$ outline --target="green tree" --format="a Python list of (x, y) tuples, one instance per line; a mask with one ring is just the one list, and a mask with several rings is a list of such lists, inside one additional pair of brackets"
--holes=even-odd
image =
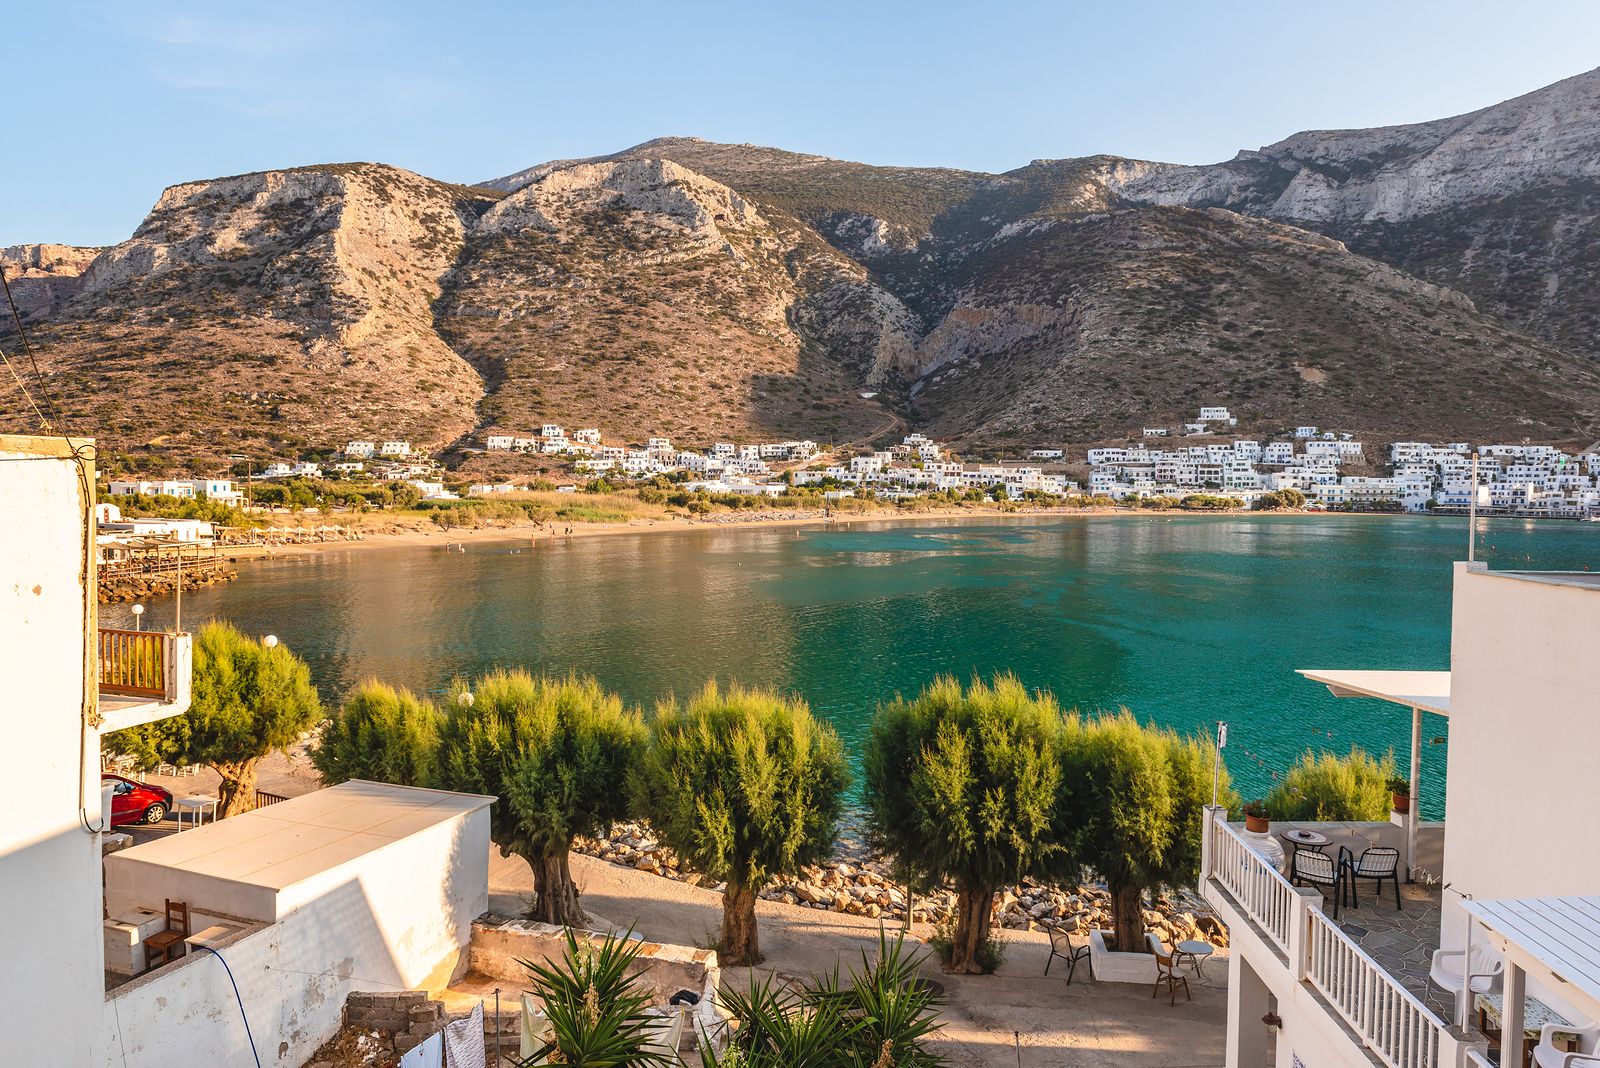
[(258, 762), (272, 751), (284, 749), (322, 718), (322, 708), (307, 665), (282, 644), (272, 647), (248, 637), (227, 622), (208, 622), (195, 634), (191, 706), (184, 715), (115, 733), (113, 745), (152, 764), (164, 761), (177, 764), (204, 763), (220, 775), (219, 813), (224, 818), (253, 808)]
[(1264, 801), (1271, 819), (1290, 821), (1387, 821), (1393, 797), (1388, 784), (1395, 774), (1395, 763), (1392, 753), (1378, 760), (1358, 747), (1353, 747), (1347, 757), (1328, 752), (1313, 754), (1309, 749), (1273, 788)]
[(491, 818), (491, 837), (503, 854), (523, 856), (532, 869), (536, 894), (530, 917), (549, 924), (572, 925), (586, 921), (569, 868), (569, 854), (574, 838), (597, 834), (630, 815), (624, 783), (643, 753), (647, 735), (642, 719), (591, 677), (575, 675), (554, 679), (518, 671), (493, 673), (479, 679), (472, 690), (459, 683), (452, 688), (435, 767), (435, 784), (441, 788), (494, 795), (499, 799)]
[(753, 964), (761, 960), (754, 908), (759, 891), (775, 876), (796, 873), (802, 866), (825, 859), (831, 849), (849, 775), (840, 740), (830, 727), (817, 721), (801, 699), (733, 685), (723, 692), (713, 681), (684, 706), (671, 699), (659, 705), (652, 726), (652, 743), (631, 784), (636, 804), (670, 848), (695, 870), (725, 882), (720, 957), (729, 964)]
[[(1074, 788), (1061, 796), (1061, 821), (1074, 828), (1074, 853), (1081, 862), (1105, 879), (1111, 899), (1114, 934), (1119, 951), (1144, 951), (1141, 897), (1144, 891), (1192, 882), (1198, 873), (1205, 807), (1211, 796), (1214, 749), (1209, 743), (1181, 737), (1170, 730), (1141, 724), (1125, 710), (1082, 723), (1065, 748), (1066, 776)], [(1219, 784), (1230, 794), (1226, 770), (1222, 769)]]
[(869, 839), (877, 848), (894, 855), (901, 870), (922, 890), (953, 882), (959, 899), (947, 967), (954, 972), (979, 973), (993, 969), (987, 944), (994, 899), (998, 887), (1026, 876), (1050, 877), (1070, 867), (1056, 819), (1058, 796), (1064, 789), (1059, 752), (1067, 725), (1052, 695), (1029, 692), (1015, 677), (1005, 673), (989, 683), (974, 679), (965, 690), (953, 677), (938, 678), (913, 700), (898, 698), (878, 709), (865, 753)]
[(443, 718), (436, 706), (406, 690), (399, 690), (373, 679), (359, 685), (330, 721), (311, 757), (324, 782), (331, 785), (355, 778), (406, 785), (431, 785)]

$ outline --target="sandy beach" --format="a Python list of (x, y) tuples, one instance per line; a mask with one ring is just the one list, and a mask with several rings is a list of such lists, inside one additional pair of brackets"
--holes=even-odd
[(679, 517), (607, 523), (542, 524), (531, 522), (476, 528), (385, 531), (364, 531), (360, 539), (267, 546), (242, 546), (223, 549), (228, 560), (239, 561), (371, 548), (469, 545), (515, 542), (547, 543), (619, 535), (674, 534), (734, 529), (745, 530), (840, 527), (876, 524), (909, 524), (946, 520), (1013, 521), (1037, 519), (1131, 517), (1156, 518), (1237, 516), (1242, 514), (1317, 515), (1326, 513), (1284, 510), (1273, 513), (1203, 512), (1114, 509), (1047, 508), (1007, 511), (996, 508), (948, 507), (910, 513), (889, 512), (836, 513), (826, 517), (820, 512), (777, 516), (759, 513), (745, 516), (736, 513), (710, 518)]

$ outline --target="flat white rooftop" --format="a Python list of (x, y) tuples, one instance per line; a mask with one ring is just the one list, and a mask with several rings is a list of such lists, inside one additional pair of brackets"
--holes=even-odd
[(1448, 716), (1450, 708), (1451, 671), (1347, 670), (1297, 669), (1297, 673), (1310, 680), (1325, 684), (1335, 696), (1371, 697)]
[(278, 902), (283, 892), (409, 837), (419, 834), (491, 805), (493, 797), (423, 789), (355, 780), (124, 850), (106, 857), (107, 892), (109, 896), (152, 891), (155, 882), (203, 888), (240, 904), (228, 914), (270, 921), (293, 900)]

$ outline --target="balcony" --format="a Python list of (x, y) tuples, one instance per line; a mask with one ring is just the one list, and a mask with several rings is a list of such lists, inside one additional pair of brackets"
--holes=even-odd
[[(1262, 964), (1270, 954), (1287, 985), (1269, 983), (1278, 993), (1281, 1015), (1289, 1016), (1286, 1000), (1315, 1005), (1337, 1029), (1323, 1032), (1327, 1041), (1340, 1034), (1374, 1063), (1393, 1068), (1442, 1068), (1458, 1064), (1463, 1040), (1428, 1003), (1426, 987), (1414, 967), (1415, 958), (1433, 949), (1423, 919), (1439, 917), (1408, 887), (1412, 907), (1424, 910), (1422, 915), (1402, 913), (1389, 920), (1370, 898), (1357, 918), (1348, 914), (1337, 920), (1323, 911), (1322, 897), (1315, 889), (1295, 888), (1236, 827), (1227, 823), (1221, 810), (1212, 810), (1203, 843), (1202, 888), (1205, 897), (1223, 912), (1239, 950)], [(1341, 825), (1328, 824), (1318, 829), (1337, 830)], [(1253, 941), (1262, 952), (1245, 949)]]
[(98, 689), (102, 734), (186, 713), (190, 705), (192, 668), (192, 637), (187, 633), (98, 629)]

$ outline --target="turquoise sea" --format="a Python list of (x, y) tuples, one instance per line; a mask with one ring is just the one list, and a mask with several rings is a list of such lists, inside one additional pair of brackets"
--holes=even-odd
[[(470, 545), (464, 554), (425, 548), (363, 548), (243, 564), (239, 581), (185, 596), (185, 621), (224, 616), (252, 633), (272, 633), (309, 660), (326, 701), (369, 675), (424, 691), (440, 691), (451, 677), (502, 665), (554, 672), (587, 671), (638, 704), (697, 688), (708, 676), (783, 687), (802, 694), (855, 747), (879, 701), (947, 672), (962, 676), (1007, 670), (1085, 710), (1126, 706), (1138, 715), (1188, 731), (1207, 731), (1217, 718), (1231, 722), (1228, 763), (1245, 796), (1261, 792), (1306, 748), (1393, 750), (1403, 767), (1409, 742), (1409, 711), (1378, 701), (1334, 698), (1293, 671), (1313, 667), (1434, 669), (1448, 667), (1451, 560), (1465, 557), (1466, 521), (1420, 517), (1244, 516), (1052, 517), (612, 536), (530, 547), (526, 541)], [(1600, 524), (1497, 520), (1480, 522), (1479, 556), (1498, 568), (1600, 568)], [(1429, 715), (1425, 728), (1425, 814), (1441, 815), (1446, 720)], [(170, 623), (172, 601), (151, 604), (146, 626)], [(104, 622), (117, 625), (127, 606), (104, 606)]]

